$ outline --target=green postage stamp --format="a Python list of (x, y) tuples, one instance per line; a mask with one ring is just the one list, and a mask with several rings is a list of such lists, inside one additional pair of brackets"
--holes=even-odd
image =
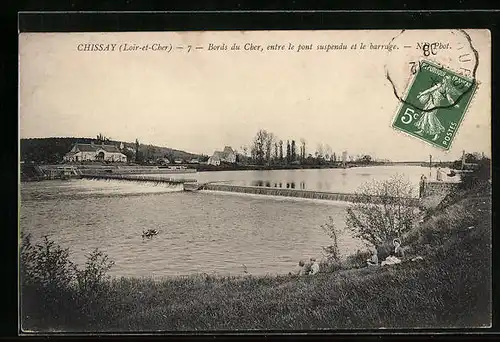
[(428, 61), (421, 61), (413, 80), (400, 106), (392, 125), (394, 128), (409, 134), (435, 146), (445, 150), (449, 149), (458, 130), (477, 87), (476, 81), (456, 73), (444, 67)]

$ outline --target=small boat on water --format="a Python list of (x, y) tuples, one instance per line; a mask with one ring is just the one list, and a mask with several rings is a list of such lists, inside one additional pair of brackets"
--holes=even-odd
[(456, 174), (457, 173), (453, 170), (449, 170), (451, 171), (446, 175), (449, 177), (454, 177)]
[(149, 238), (154, 236), (158, 234), (158, 231), (154, 229), (148, 229), (147, 231), (143, 231), (142, 236), (143, 238), (147, 237)]

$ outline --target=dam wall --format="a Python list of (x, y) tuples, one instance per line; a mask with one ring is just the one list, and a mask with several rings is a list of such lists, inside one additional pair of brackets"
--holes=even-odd
[[(289, 189), (277, 188), (233, 185), (209, 183), (200, 186), (199, 189), (204, 190), (233, 192), (262, 195), (276, 196), (291, 197), (326, 200), (352, 202), (358, 202), (381, 203), (383, 198), (376, 196), (365, 196), (349, 193), (340, 193), (324, 192), (307, 190)], [(409, 205), (415, 206), (419, 205), (419, 198), (405, 198)]]
[(118, 180), (135, 181), (139, 181), (157, 183), (181, 184), (186, 183), (196, 182), (196, 180), (190, 179), (181, 179), (165, 178), (161, 178), (147, 175), (143, 175), (125, 174), (127, 175), (119, 174), (82, 174), (80, 178), (92, 179), (113, 180), (111, 179)]

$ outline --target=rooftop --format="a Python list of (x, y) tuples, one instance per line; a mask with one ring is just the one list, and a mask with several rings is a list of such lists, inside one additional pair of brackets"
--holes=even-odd
[(120, 151), (118, 147), (114, 145), (96, 144), (87, 144), (77, 143), (73, 146), (77, 149), (82, 152), (95, 152), (101, 149), (107, 152), (112, 153), (120, 153)]

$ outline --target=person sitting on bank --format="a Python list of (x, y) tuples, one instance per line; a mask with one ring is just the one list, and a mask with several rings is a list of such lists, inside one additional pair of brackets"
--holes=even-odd
[(399, 238), (397, 238), (393, 240), (393, 242), (394, 248), (390, 255), (396, 257), (400, 259), (403, 259), (404, 257), (404, 252), (402, 248), (401, 247), (401, 242)]
[(320, 268), (320, 267), (318, 263), (315, 258), (311, 258), (310, 260), (312, 264), (311, 263), (311, 268), (309, 274), (310, 275), (314, 275), (318, 273)]
[(294, 274), (299, 276), (304, 275), (305, 275), (305, 264), (304, 260), (300, 260), (298, 264), (298, 266), (295, 271)]
[(370, 266), (378, 266), (378, 258), (377, 251), (374, 247), (371, 252), (372, 252), (371, 258), (367, 259), (367, 265)]

